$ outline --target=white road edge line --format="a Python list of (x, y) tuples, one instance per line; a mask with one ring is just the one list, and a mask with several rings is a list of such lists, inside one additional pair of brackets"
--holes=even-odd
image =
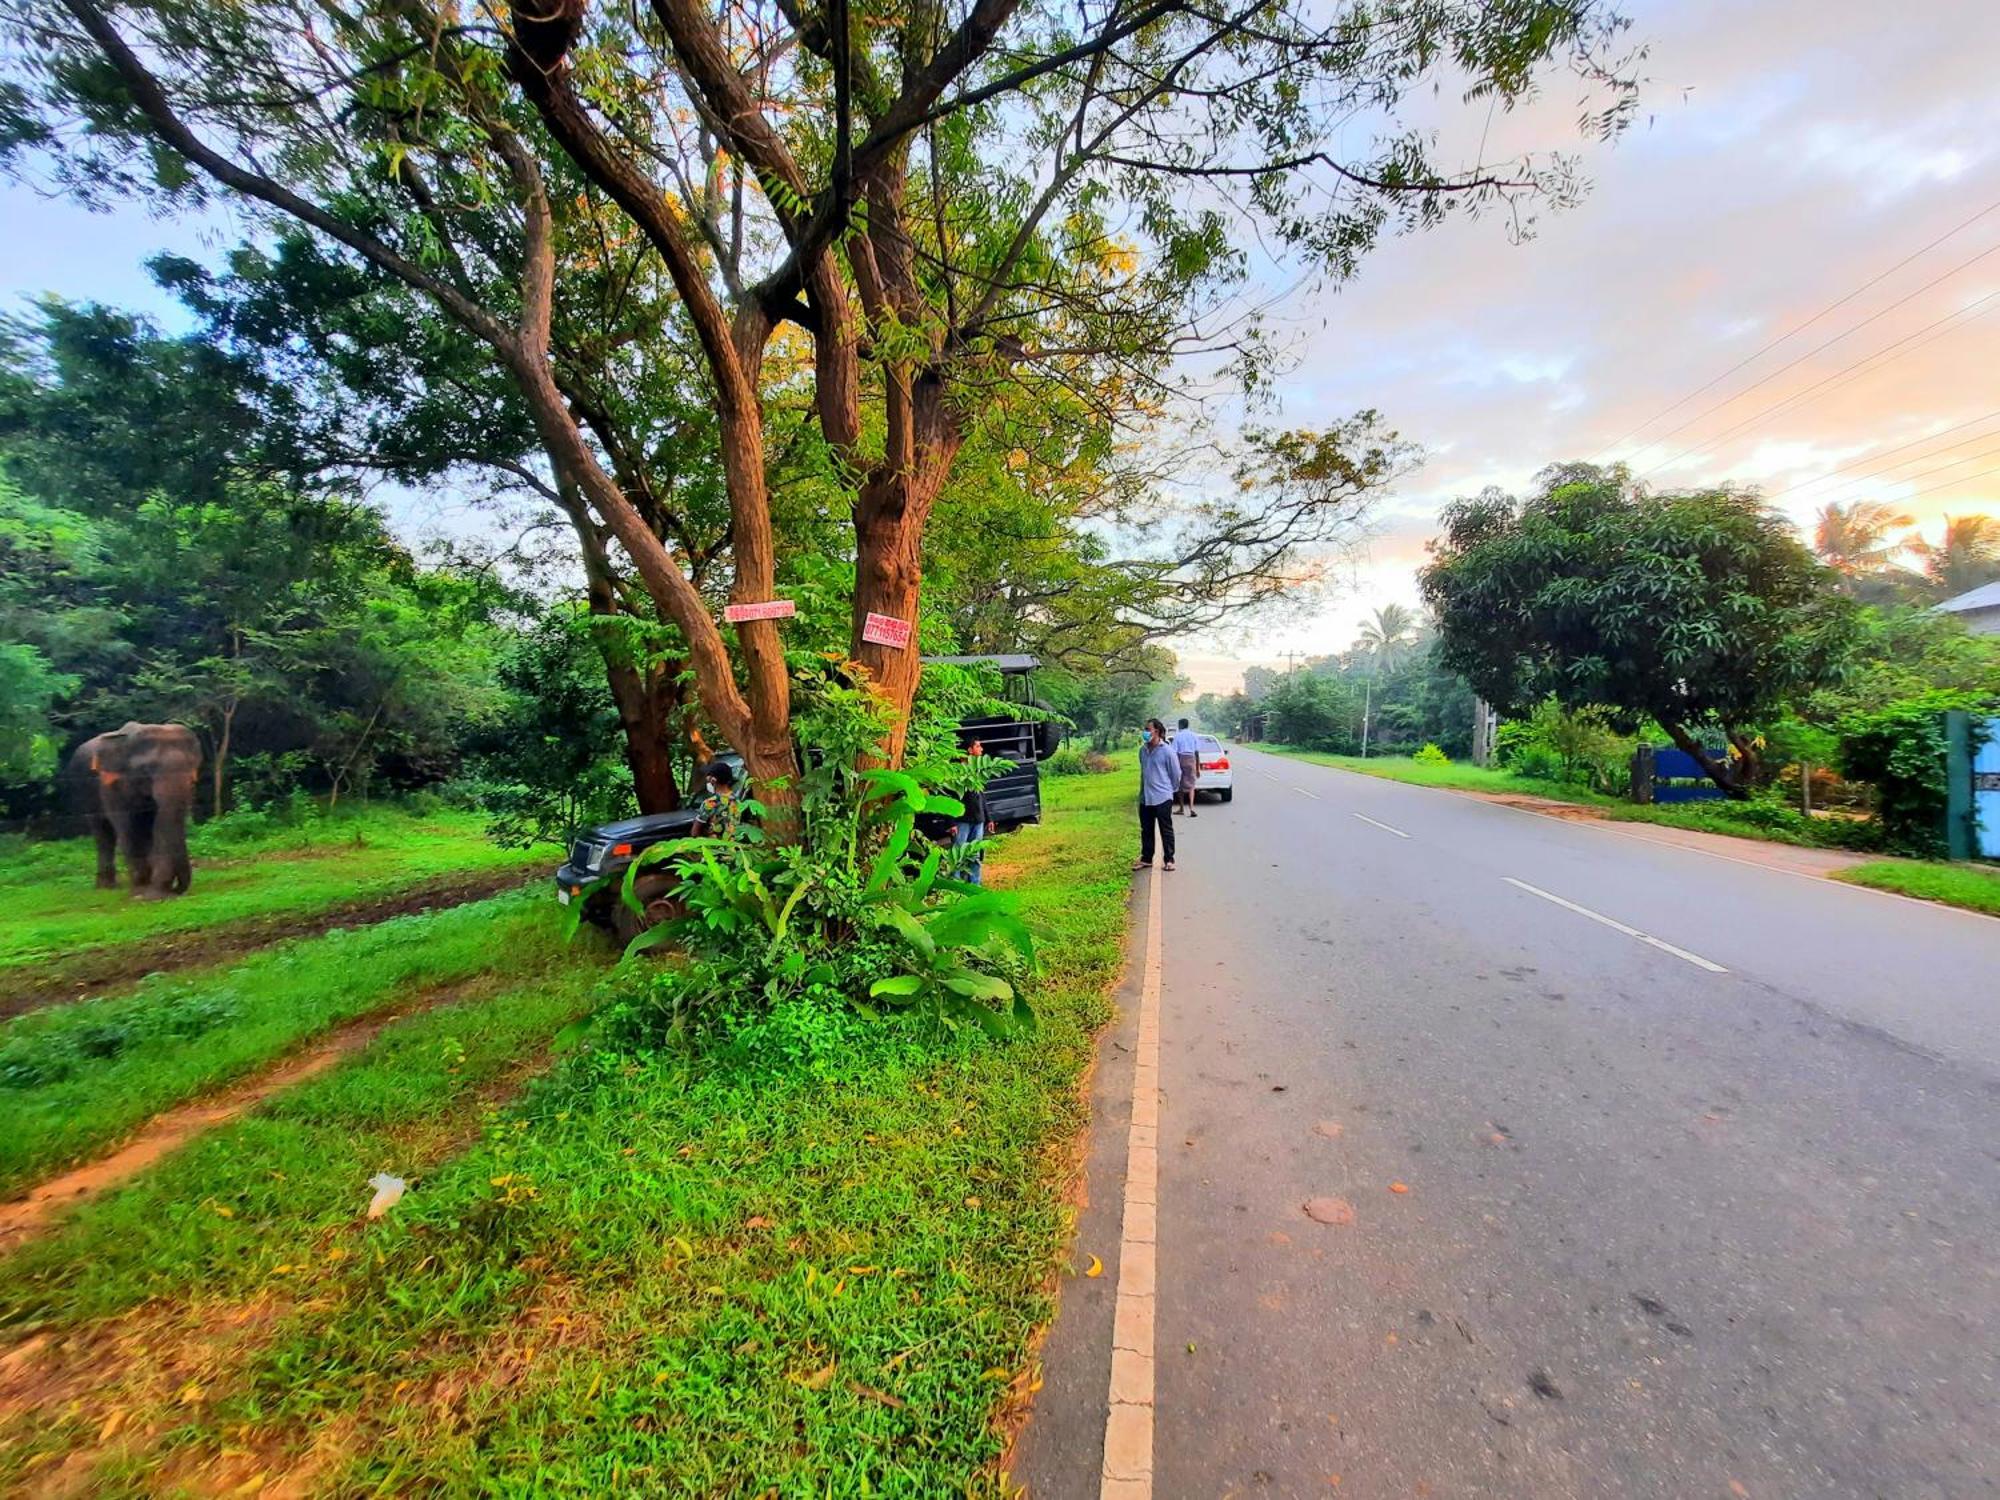
[(1162, 924), (1162, 871), (1150, 871), (1148, 920), (1141, 988), (1126, 1170), (1100, 1494), (1100, 1500), (1151, 1500), (1153, 1486), (1155, 1362), (1154, 1336), (1156, 1287), (1158, 1078)]
[(1292, 790), (1313, 800), (1322, 800), (1317, 794), (1297, 785), (1292, 785)]
[(1728, 969), (1698, 955), (1523, 881), (1510, 877), (1502, 877), (1505, 882), (1568, 910), (1597, 922), (1713, 973), (1729, 973)]
[(1401, 838), (1408, 839), (1410, 835), (1401, 830), (1367, 816), (1358, 812), (1353, 812), (1351, 815), (1363, 822)]

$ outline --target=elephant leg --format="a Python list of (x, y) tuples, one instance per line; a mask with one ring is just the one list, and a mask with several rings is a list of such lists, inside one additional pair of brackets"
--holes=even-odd
[(111, 821), (101, 813), (92, 813), (89, 819), (97, 845), (97, 861), (96, 884), (100, 889), (115, 889), (118, 883), (117, 862), (118, 833)]
[(123, 812), (120, 830), (121, 844), (124, 850), (132, 894), (144, 897), (152, 895), (152, 848), (154, 813), (149, 801), (132, 805)]
[(191, 884), (191, 866), (187, 843), (187, 824), (192, 798), (192, 789), (176, 789), (161, 794), (156, 798), (151, 847), (154, 887), (161, 894), (178, 894), (187, 891)]

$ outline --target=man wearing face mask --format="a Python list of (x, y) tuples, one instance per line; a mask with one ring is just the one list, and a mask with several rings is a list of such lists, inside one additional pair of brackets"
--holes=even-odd
[(694, 836), (731, 837), (736, 830), (739, 818), (734, 769), (727, 761), (717, 760), (706, 769), (706, 793), (699, 807), (693, 830)]
[(1175, 870), (1175, 835), (1171, 814), (1180, 779), (1179, 759), (1161, 720), (1148, 720), (1146, 740), (1140, 748), (1140, 788), (1139, 807), (1142, 847), (1135, 869), (1149, 868), (1153, 864), (1156, 836), (1164, 857), (1163, 870)]

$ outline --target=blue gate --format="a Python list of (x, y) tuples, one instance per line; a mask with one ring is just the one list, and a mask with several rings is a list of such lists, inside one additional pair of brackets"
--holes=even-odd
[[(1633, 799), (1638, 802), (1679, 803), (1719, 799), (1724, 795), (1693, 756), (1677, 748), (1641, 745), (1634, 753), (1632, 772)], [(1728, 751), (1719, 749), (1708, 752), (1717, 759), (1726, 759)]]
[(1974, 721), (1972, 727), (1975, 743), (1972, 767), (1974, 838), (1979, 856), (1989, 859), (2000, 859), (2000, 717)]

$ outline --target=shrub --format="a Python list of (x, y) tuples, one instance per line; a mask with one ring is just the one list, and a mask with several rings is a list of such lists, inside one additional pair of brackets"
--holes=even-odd
[(1411, 757), (1416, 763), (1431, 765), (1450, 765), (1450, 759), (1434, 742), (1427, 742)]
[(1612, 728), (1612, 710), (1592, 706), (1567, 712), (1553, 697), (1541, 701), (1526, 720), (1503, 723), (1495, 740), (1500, 765), (1525, 777), (1588, 787), (1607, 794), (1621, 790), (1627, 782), (1629, 762), (1636, 740)]
[(627, 991), (600, 1021), (605, 1036), (619, 1045), (646, 1047), (731, 1036), (760, 1054), (800, 1047), (826, 1064), (818, 1037), (839, 1037), (841, 1025), (811, 1020), (813, 1010), (873, 1020), (882, 1008), (909, 1009), (939, 1029), (969, 1025), (998, 1036), (1033, 1024), (1034, 1016), (1018, 987), (1034, 970), (1033, 940), (1007, 896), (953, 879), (960, 854), (938, 845), (918, 852), (919, 815), (957, 816), (964, 804), (924, 785), (980, 773), (961, 759), (914, 770), (853, 769), (864, 752), (880, 741), (879, 705), (856, 689), (822, 688), (810, 717), (802, 716), (802, 737), (819, 750), (800, 777), (802, 840), (782, 846), (767, 843), (755, 822), (746, 821), (732, 837), (670, 840), (650, 848), (628, 868), (620, 898), (636, 909), (635, 878), (647, 866), (662, 862), (674, 873), (679, 914), (635, 938), (628, 954), (674, 944), (687, 960), (665, 968), (631, 969)]
[(1899, 701), (1879, 710), (1849, 714), (1840, 726), (1841, 755), (1846, 775), (1875, 784), (1883, 835), (1889, 847), (1923, 857), (1941, 857), (1946, 851), (1945, 819), (1949, 797), (1945, 713), (1952, 710), (1983, 711), (1987, 702), (1977, 694), (1942, 689)]
[(1085, 749), (1079, 744), (1073, 742), (1064, 745), (1052, 756), (1041, 763), (1042, 769), (1046, 774), (1057, 776), (1073, 776), (1087, 774), (1091, 769)]

